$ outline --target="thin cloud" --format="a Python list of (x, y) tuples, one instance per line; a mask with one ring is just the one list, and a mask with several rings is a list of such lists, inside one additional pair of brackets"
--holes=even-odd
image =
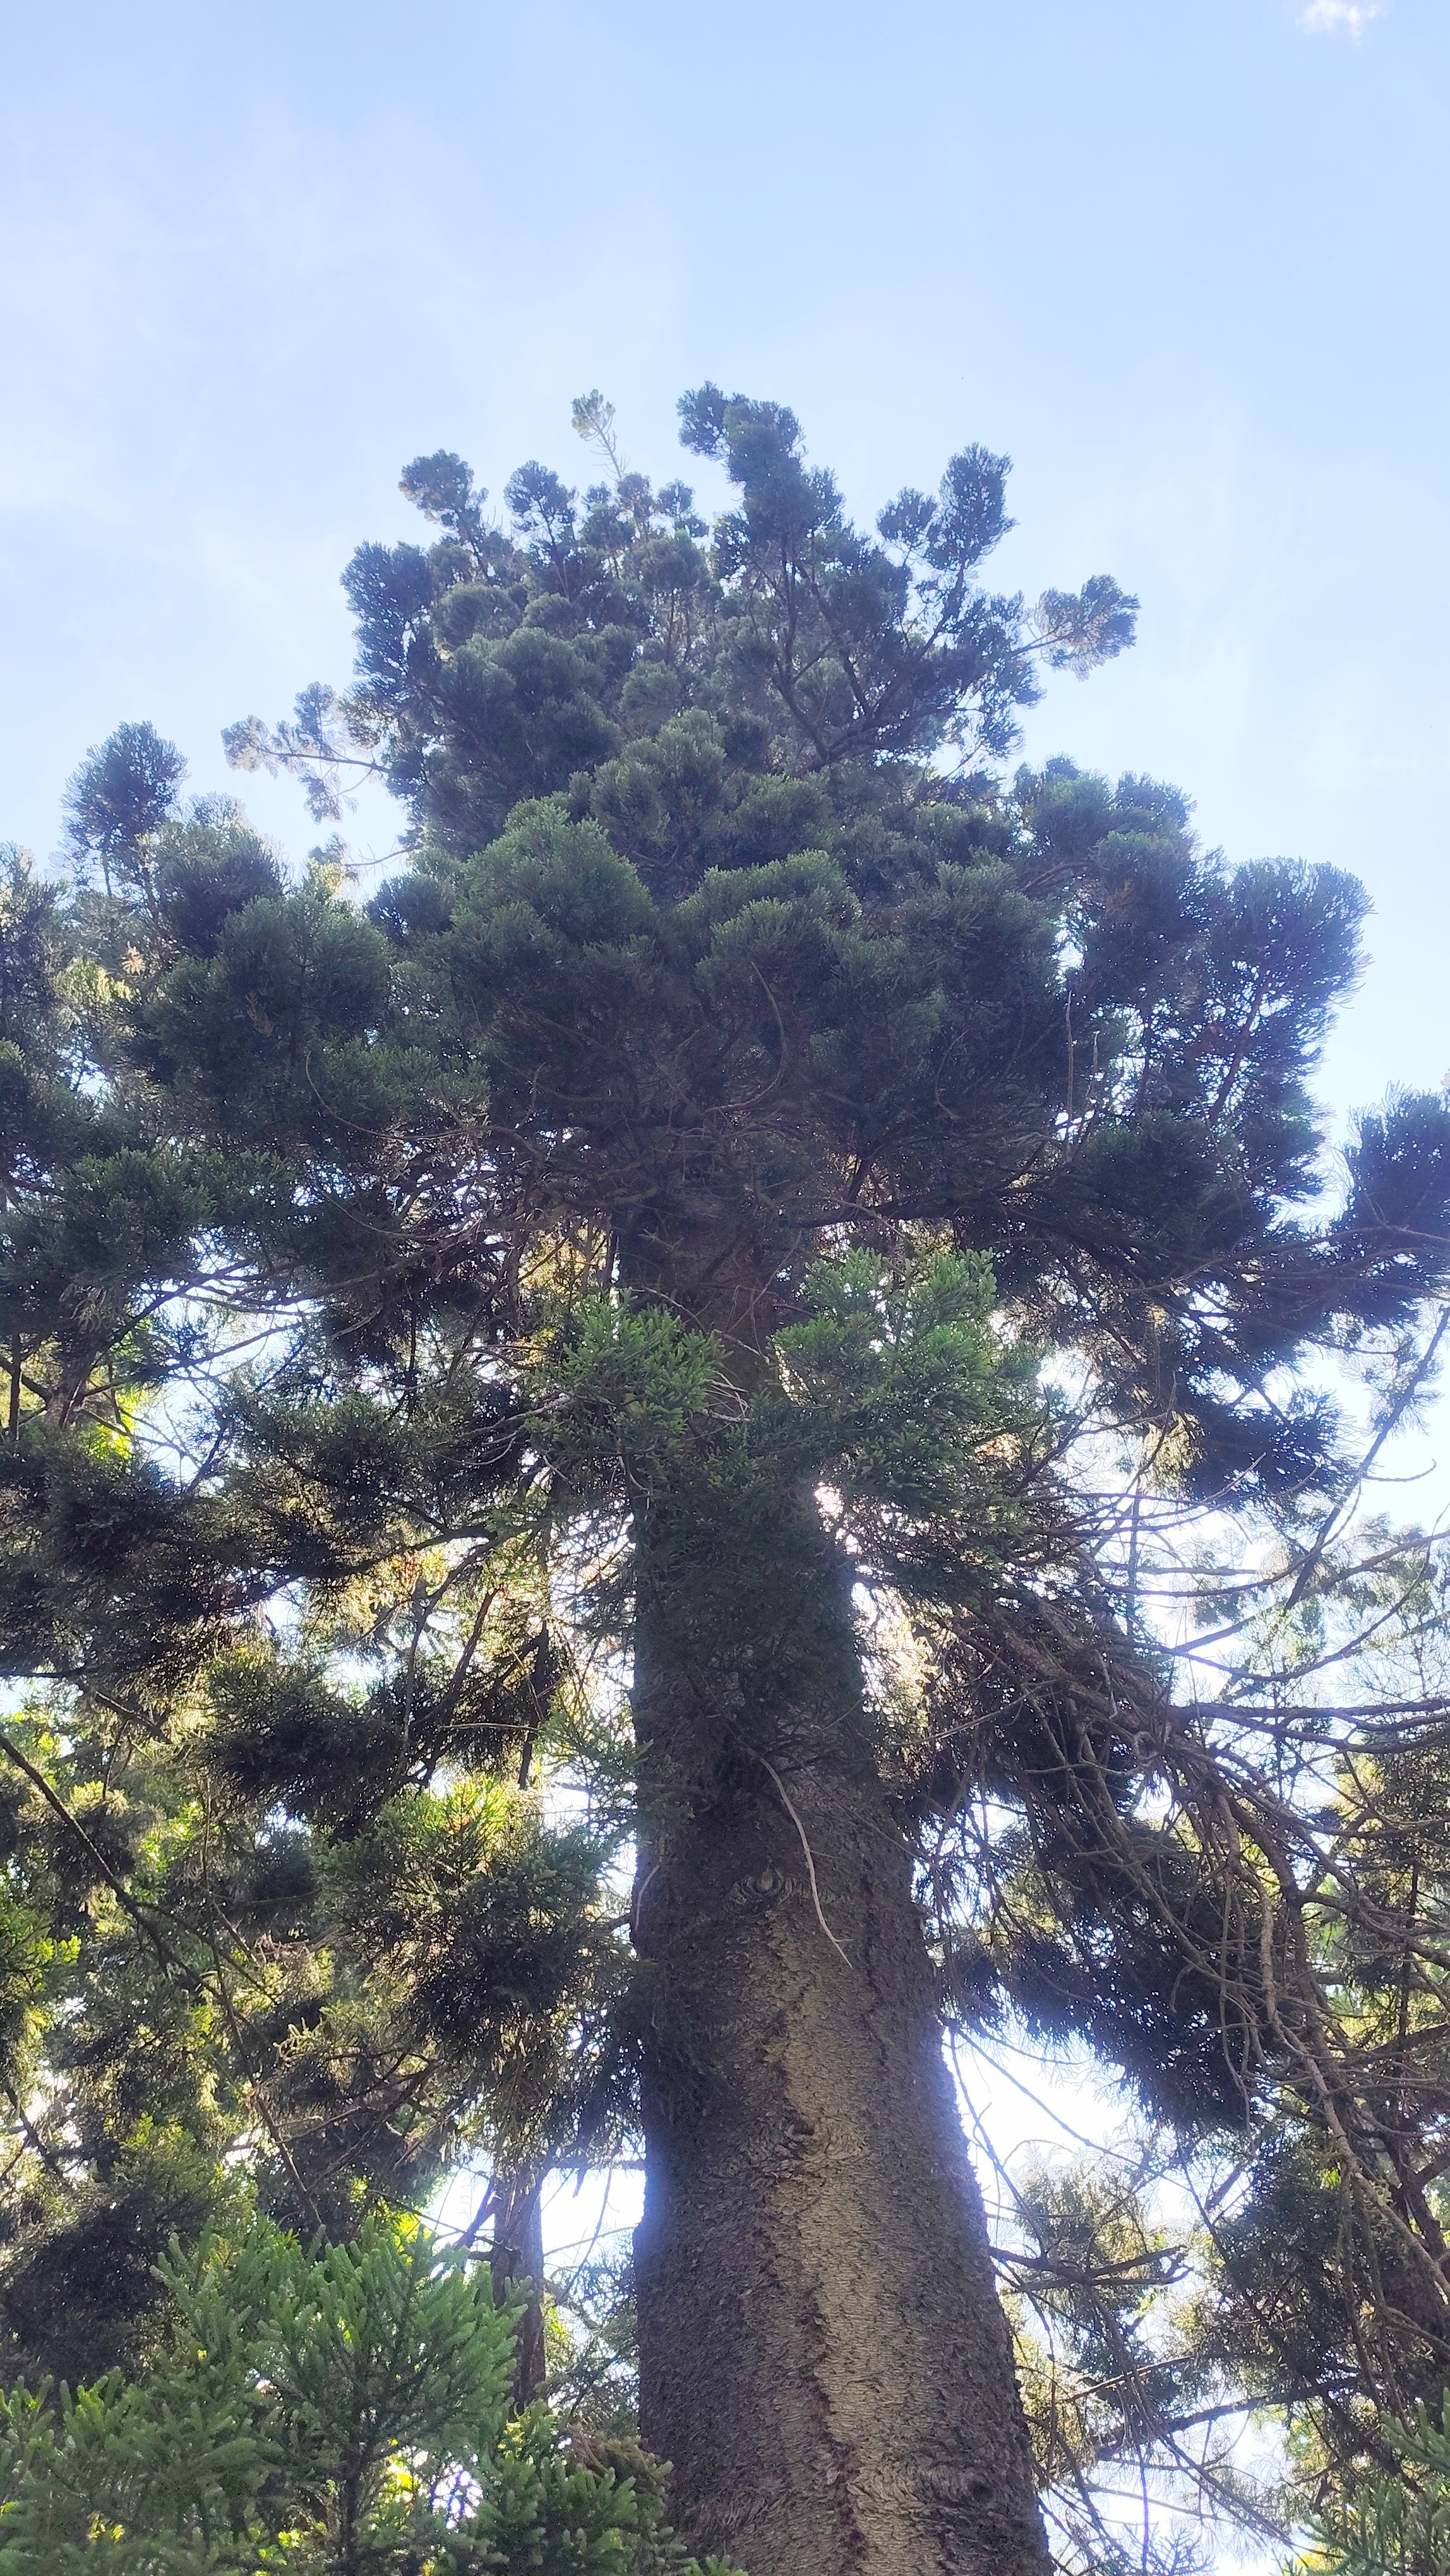
[(1386, 14), (1390, 0), (1309, 0), (1309, 4), (1300, 11), (1297, 24), (1304, 32), (1328, 34), (1346, 32), (1356, 40), (1370, 22)]

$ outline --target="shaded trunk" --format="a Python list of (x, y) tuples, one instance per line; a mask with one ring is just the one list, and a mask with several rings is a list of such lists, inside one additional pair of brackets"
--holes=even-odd
[(947, 2070), (905, 1846), (881, 1786), (869, 1734), (850, 1612), (850, 1574), (809, 1493), (783, 1494), (759, 1481), (655, 1504), (641, 1527), (636, 1679), (642, 1818), (635, 1928), (644, 1967), (646, 2198), (637, 2244), (643, 2438), (674, 2465), (678, 2504), (701, 2544), (727, 2550), (756, 2576), (1044, 2576), (1048, 2563), (1005, 2320), (995, 2292), (984, 2219)]
[(511, 2410), (517, 2413), (545, 2395), (544, 2258), (541, 2205), (544, 2171), (537, 2165), (497, 2169), (494, 2179), (494, 2231), (490, 2267), (495, 2300), (501, 2304), (510, 2292), (526, 2284), (528, 2293), (515, 2338)]

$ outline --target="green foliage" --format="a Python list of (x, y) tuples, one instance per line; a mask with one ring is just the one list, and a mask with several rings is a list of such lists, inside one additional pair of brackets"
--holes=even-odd
[(0, 2571), (13, 2576), (259, 2576), (270, 2568), (333, 2576), (640, 2576), (731, 2576), (720, 2560), (702, 2572), (666, 2530), (659, 2469), (635, 2452), (624, 2475), (594, 2447), (572, 2452), (544, 2407), (507, 2420), (517, 2308), (496, 2305), (487, 2265), (444, 2250), (416, 2222), (373, 2218), (349, 2245), (310, 2253), (269, 2223), (237, 2213), (231, 2230), (161, 2264), (165, 2304), (154, 2326), (144, 2369), (71, 2388), (13, 2389), (0, 2411)]
[(893, 1271), (865, 1249), (812, 1263), (799, 1287), (800, 1320), (775, 1334), (764, 1381), (746, 1406), (733, 1386), (721, 1337), (692, 1332), (660, 1308), (589, 1299), (572, 1312), (545, 1353), (545, 1370), (558, 1389), (536, 1416), (536, 1434), (556, 1475), (596, 1497), (617, 1472), (635, 1502), (712, 1457), (727, 1482), (745, 1470), (789, 1484), (806, 1475), (829, 1480), (864, 1513), (877, 1506), (916, 1525), (971, 1506), (990, 1516), (1018, 1442), (1030, 1438), (1042, 1420), (1034, 1351), (1006, 1343), (995, 1317), (996, 1287), (989, 1258), (931, 1249)]
[[(1317, 2415), (1340, 2473), (1357, 2432), (1369, 2336), (1383, 2388), (1439, 2399), (1450, 2335), (1421, 2259), (1443, 2217), (1434, 2127), (1450, 2097), (1427, 1924), (1446, 1912), (1443, 1755), (1234, 1734), (1232, 1715), (1175, 1706), (1141, 1591), (1152, 1511), (1234, 1513), (1281, 1609), (1229, 1601), (1234, 1703), (1292, 1703), (1331, 1637), (1320, 1539), (1353, 1492), (1350, 1432), (1305, 1353), (1355, 1352), (1413, 1378), (1422, 1299), (1443, 1287), (1450, 1130), (1442, 1101), (1399, 1098), (1361, 1127), (1342, 1206), (1324, 1195), (1311, 1081), (1323, 1034), (1358, 973), (1359, 888), (1293, 862), (1231, 868), (1196, 841), (1186, 798), (1152, 780), (1004, 766), (1041, 667), (1084, 671), (1130, 641), (1134, 607), (1104, 575), (1025, 607), (985, 586), (1005, 518), (1006, 461), (972, 446), (858, 529), (785, 408), (701, 386), (681, 406), (685, 445), (725, 468), (732, 506), (707, 530), (688, 488), (622, 470), (608, 403), (585, 396), (574, 425), (609, 473), (581, 493), (536, 462), (507, 480), (497, 523), (464, 461), (441, 450), (405, 470), (428, 542), (360, 548), (346, 578), (359, 629), (356, 684), (230, 734), (236, 765), (285, 767), (336, 817), (354, 764), (385, 776), (409, 808), (405, 867), (362, 908), (334, 844), (293, 873), (224, 799), (182, 803), (177, 755), (136, 725), (88, 756), (68, 805), (76, 882), (47, 884), (14, 852), (0, 882), (0, 1670), (22, 1704), (0, 1731), (0, 2073), (7, 2107), (0, 2305), (6, 2373), (130, 2367), (155, 2323), (153, 2263), (221, 2211), (239, 2158), (272, 2215), (348, 2247), (377, 2202), (417, 2204), (466, 2155), (580, 2163), (635, 2138), (652, 2006), (616, 1881), (640, 1782), (624, 1697), (642, 1530), (666, 1618), (724, 1681), (659, 1794), (780, 1823), (801, 1741), (778, 1711), (860, 1674), (799, 1615), (786, 1541), (828, 1492), (840, 1623), (862, 1610), (870, 1743), (913, 1855), (942, 1998), (959, 2020), (1013, 2013), (1108, 2056), (1182, 2139), (1257, 2143), (1214, 2223), (1209, 2317), (1181, 2370), (1162, 2372), (1111, 2280), (1151, 2274), (1149, 2230), (1039, 2194), (1037, 2252), (1068, 2285), (1049, 2314), (1093, 2381), (1149, 2396), (1073, 2401), (1084, 2448), (1141, 2437), (1222, 2378)], [(517, 2483), (519, 2533), (571, 2467), (536, 2425), (489, 2454), (497, 2512)], [(1438, 1616), (1388, 1542), (1363, 1615), (1416, 1654)], [(145, 2402), (130, 2379), (75, 2414), (74, 2441)], [(61, 2440), (49, 2400), (25, 2439)]]
[(1442, 2576), (1450, 2566), (1450, 2401), (1447, 2397), (1439, 2423), (1421, 2405), (1407, 2422), (1383, 2421), (1379, 2428), (1380, 2441), (1391, 2455), (1392, 2465), (1360, 2479), (1337, 2510), (1317, 2528), (1310, 2551), (1298, 2564), (1305, 2576)]
[(1042, 1414), (1032, 1390), (1037, 1354), (1006, 1344), (996, 1322), (997, 1288), (988, 1257), (930, 1249), (893, 1275), (865, 1249), (811, 1265), (802, 1284), (803, 1321), (783, 1328), (776, 1340), (783, 1376), (782, 1390), (757, 1400), (762, 1437), (839, 1484), (847, 1499), (879, 1504), (921, 1521), (972, 1506), (989, 1517), (1016, 1439), (1030, 1437)]
[(91, 749), (67, 791), (65, 806), (72, 849), (83, 862), (94, 858), (108, 872), (115, 866), (123, 878), (140, 881), (135, 856), (154, 840), (175, 809), (178, 788), (186, 766), (173, 746), (163, 740), (149, 722), (121, 725), (102, 747)]
[(552, 1355), (559, 1400), (544, 1412), (538, 1431), (558, 1475), (585, 1488), (608, 1480), (617, 1464), (633, 1492), (640, 1493), (689, 1451), (692, 1430), (703, 1422), (719, 1383), (722, 1355), (716, 1339), (690, 1331), (658, 1308), (632, 1310), (609, 1300), (588, 1300), (571, 1317)]

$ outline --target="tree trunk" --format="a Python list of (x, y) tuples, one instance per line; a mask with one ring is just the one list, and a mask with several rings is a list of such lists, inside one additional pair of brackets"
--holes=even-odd
[(517, 2413), (547, 2394), (544, 2315), (544, 2260), (541, 2201), (545, 2170), (535, 2164), (516, 2168), (497, 2167), (494, 2177), (494, 2237), (490, 2264), (495, 2299), (501, 2305), (511, 2291), (526, 2283), (528, 2294), (516, 2335), (511, 2407)]
[(728, 2551), (756, 2576), (1045, 2576), (1048, 2562), (1006, 2323), (995, 2292), (984, 2219), (947, 2070), (907, 1856), (873, 1757), (851, 1619), (849, 1566), (826, 1532), (813, 1497), (748, 1478), (726, 1497), (702, 1478), (699, 1490), (641, 1514), (635, 1696), (642, 1814), (635, 1934), (644, 1961), (646, 2194), (637, 2247), (643, 2438), (673, 2464), (679, 2508), (699, 2544)]

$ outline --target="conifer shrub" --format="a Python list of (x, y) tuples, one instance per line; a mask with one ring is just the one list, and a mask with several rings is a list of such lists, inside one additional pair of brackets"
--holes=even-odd
[(733, 2576), (723, 2559), (700, 2565), (667, 2526), (663, 2468), (635, 2445), (570, 2435), (544, 2404), (510, 2414), (518, 2302), (496, 2304), (488, 2263), (442, 2245), (416, 2219), (374, 2214), (348, 2243), (308, 2248), (267, 2219), (250, 2213), (158, 2266), (163, 2293), (144, 2365), (81, 2385), (15, 2386), (0, 2403), (0, 2576), (416, 2576)]

